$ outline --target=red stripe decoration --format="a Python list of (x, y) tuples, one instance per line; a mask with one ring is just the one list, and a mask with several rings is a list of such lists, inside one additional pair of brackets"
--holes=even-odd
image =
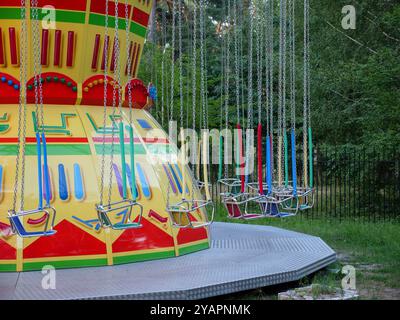
[[(46, 137), (46, 142), (53, 143), (88, 143), (88, 139), (83, 137), (84, 138), (74, 137)], [(18, 143), (18, 138), (14, 137), (6, 137), (4, 138), (0, 138), (0, 143)], [(36, 137), (27, 137), (26, 140), (27, 143), (36, 143)]]
[(137, 48), (137, 44), (135, 41), (134, 45), (133, 52), (131, 59), (131, 68), (130, 72), (131, 76), (133, 75), (134, 63), (134, 62), (136, 55)]
[(15, 29), (14, 27), (10, 27), (9, 30), (10, 48), (11, 64), (13, 65), (17, 65), (18, 63), (17, 51), (16, 34)]
[[(91, 3), (90, 12), (104, 15), (106, 14), (106, 10), (105, 1), (103, 0), (102, 1), (98, 0), (96, 1), (92, 1)], [(119, 3), (118, 6), (118, 17), (121, 18), (125, 18), (125, 3)], [(115, 2), (109, 1), (108, 2), (108, 12), (109, 16), (115, 16)], [(131, 9), (131, 5), (128, 5), (128, 13), (130, 17)]]
[(47, 66), (48, 56), (49, 35), (49, 30), (45, 29), (42, 30), (42, 34), (41, 53), (41, 65), (43, 66)]
[(62, 67), (61, 66), (61, 51), (62, 31), (60, 30), (56, 30), (55, 32), (55, 36), (54, 53), (54, 66)]
[(132, 76), (135, 76), (136, 74), (137, 67), (138, 63), (139, 54), (140, 54), (141, 45), (139, 43), (138, 46), (135, 59), (134, 67)]
[[(38, 0), (38, 7), (51, 6), (55, 7), (55, 9), (61, 9), (77, 11), (86, 11), (86, 8), (87, 0), (72, 0), (68, 1), (64, 0)], [(20, 6), (21, 5), (20, 0), (18, 0), (19, 4), (16, 5)], [(93, 2), (102, 2), (97, 0)], [(7, 0), (5, 1), (9, 1), (11, 0)], [(3, 3), (4, 0), (2, 0)]]
[(119, 42), (118, 38), (114, 38), (114, 41), (112, 53), (110, 65), (110, 71), (113, 72), (115, 71), (115, 66), (116, 68), (115, 64), (116, 46), (117, 45), (116, 42), (118, 43)]
[(5, 63), (4, 55), (3, 38), (3, 32), (1, 28), (0, 29), (0, 65), (4, 65)]
[(98, 60), (100, 45), (100, 34), (96, 34), (95, 39), (93, 51), (92, 62), (91, 67), (93, 70), (97, 70)]
[(67, 56), (67, 67), (71, 67), (73, 66), (74, 50), (74, 44), (75, 36), (73, 31), (69, 31), (68, 33), (68, 37)]
[(0, 5), (0, 7), (20, 7), (21, 5), (21, 0), (1, 0)]
[(154, 218), (160, 222), (162, 223), (166, 223), (168, 220), (168, 218), (167, 217), (163, 217), (154, 211), (150, 209), (149, 214), (148, 212), (148, 216), (151, 218)]
[(147, 27), (149, 19), (149, 15), (145, 12), (136, 7), (134, 7), (133, 11), (133, 15), (132, 20), (146, 27)]
[(102, 59), (101, 70), (103, 71), (105, 70), (106, 60), (106, 55), (108, 58), (109, 44), (109, 36), (107, 35), (104, 40), (103, 56)]
[[(129, 60), (130, 60), (130, 64), (132, 64), (132, 53), (133, 47), (133, 43), (131, 40), (129, 48), (129, 59), (127, 56), (127, 59), (125, 71), (125, 75), (128, 75)], [(1, 28), (0, 30), (1, 32)]]

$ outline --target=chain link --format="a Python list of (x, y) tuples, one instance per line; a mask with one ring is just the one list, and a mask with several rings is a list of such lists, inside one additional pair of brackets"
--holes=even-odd
[(176, 20), (176, 0), (173, 0), (172, 17), (172, 30), (171, 51), (171, 70), (170, 97), (170, 108), (169, 121), (173, 120), (174, 100), (174, 93), (175, 71), (175, 44), (176, 38), (175, 34)]
[(262, 74), (263, 68), (263, 58), (262, 54), (261, 45), (264, 39), (263, 38), (263, 34), (261, 30), (262, 18), (260, 12), (260, 7), (256, 8), (256, 36), (257, 44), (256, 42), (257, 49), (256, 47), (257, 53), (257, 95), (258, 117), (258, 123), (261, 124), (262, 122), (262, 92), (263, 72)]
[(200, 78), (201, 76), (200, 83), (200, 96), (201, 100), (202, 120), (202, 128), (205, 129), (207, 128), (206, 111), (206, 91), (205, 84), (206, 86), (205, 55), (205, 50), (204, 45), (205, 37), (204, 32), (205, 34), (205, 0), (200, 0)]
[[(109, 21), (109, 10), (108, 1), (105, 1), (105, 26), (104, 31), (105, 31), (104, 35), (105, 39), (104, 44), (104, 59), (105, 63), (104, 68), (104, 76), (103, 107), (103, 133), (101, 165), (101, 170), (100, 174), (101, 178), (100, 183), (100, 205), (103, 205), (104, 198), (105, 176), (105, 162), (106, 140), (106, 136), (107, 114), (107, 107), (108, 85), (108, 75), (109, 43), (108, 23)], [(127, 72), (130, 72), (129, 68)], [(113, 121), (111, 125), (114, 125)]]
[[(122, 103), (120, 79), (120, 61), (119, 57), (120, 53), (119, 27), (118, 23), (119, 11), (118, 4), (119, 6), (119, 0), (115, 0), (115, 5), (114, 44), (113, 48), (114, 54), (113, 60), (115, 77), (113, 83), (112, 111), (111, 119), (112, 118), (111, 150), (109, 166), (108, 196), (108, 205), (112, 204), (111, 203), (112, 195), (113, 171), (115, 144), (114, 140), (115, 136), (116, 118), (116, 112), (118, 109), (120, 117), (122, 117)], [(117, 94), (118, 96), (118, 107), (117, 104)], [(121, 157), (126, 155), (121, 155)]]
[(132, 88), (131, 83), (132, 77), (130, 72), (131, 68), (132, 60), (131, 62), (130, 41), (129, 20), (129, 7), (128, 0), (125, 0), (125, 22), (126, 44), (127, 66), (128, 73), (127, 80), (128, 96), (129, 116), (129, 120), (130, 126), (132, 126), (133, 120), (133, 109), (132, 92)]
[[(280, 159), (277, 160), (280, 166), (279, 171), (280, 169), (281, 175), (284, 171), (285, 155), (284, 149), (285, 147), (283, 139), (286, 132), (286, 35), (287, 29), (286, 25), (287, 21), (287, 5), (286, 0), (282, 0), (280, 4), (280, 28), (279, 61), (279, 97), (278, 120), (279, 126), (278, 131), (278, 135), (281, 142), (280, 145), (281, 149), (279, 151)], [(280, 180), (282, 177), (280, 174)], [(281, 179), (279, 182), (282, 183)]]
[[(21, 0), (21, 9), (20, 13), (21, 21), (21, 32), (20, 65), (20, 88), (19, 95), (18, 118), (18, 142), (16, 160), (16, 171), (14, 185), (12, 207), (12, 212), (16, 211), (18, 196), (19, 183), (20, 173), (21, 175), (20, 169), (21, 161), (24, 162), (25, 154), (26, 113), (26, 96), (27, 68), (27, 31), (26, 2), (25, 0)], [(21, 210), (23, 210), (23, 202), (24, 192), (22, 189), (20, 194), (21, 198)], [(24, 169), (22, 169), (22, 175), (21, 179), (24, 180)], [(23, 185), (24, 181), (21, 181), (21, 185)]]
[(248, 64), (248, 92), (247, 103), (248, 107), (247, 122), (248, 129), (253, 128), (253, 51), (254, 19), (254, 5), (253, 0), (251, 0), (249, 4), (249, 41)]
[(164, 129), (165, 106), (165, 58), (166, 36), (166, 14), (165, 10), (162, 10), (161, 32), (162, 32), (161, 42), (162, 46), (161, 67), (161, 125)]
[(235, 27), (234, 38), (234, 44), (235, 66), (235, 82), (236, 104), (236, 109), (237, 123), (240, 123), (240, 78), (241, 80), (240, 74), (239, 53), (239, 22), (237, 14), (237, 5), (238, 4), (234, 3), (233, 10), (234, 23)]
[(289, 33), (290, 37), (289, 43), (290, 65), (290, 94), (291, 116), (291, 126), (292, 130), (295, 130), (296, 124), (296, 63), (295, 59), (296, 57), (295, 52), (296, 54), (295, 39), (295, 4), (294, 0), (289, 0), (289, 25), (290, 29)]
[[(182, 58), (183, 53), (182, 48), (182, 0), (178, 0), (178, 47), (179, 61), (178, 65), (179, 73), (179, 95), (180, 101), (179, 99), (180, 105), (180, 127), (183, 128), (184, 126), (184, 104), (183, 83), (183, 62)], [(184, 140), (180, 143), (184, 144)]]

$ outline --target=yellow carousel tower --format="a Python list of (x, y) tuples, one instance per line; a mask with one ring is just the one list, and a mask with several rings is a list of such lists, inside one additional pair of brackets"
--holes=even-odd
[[(0, 5), (0, 271), (18, 271), (37, 270), (46, 265), (62, 268), (101, 266), (172, 257), (209, 248), (209, 234), (206, 211), (202, 205), (195, 210), (185, 211), (190, 223), (176, 223), (177, 210), (172, 214), (167, 209), (169, 203), (180, 203), (181, 194), (186, 193), (188, 198), (202, 199), (188, 167), (181, 162), (163, 161), (162, 159), (178, 158), (178, 149), (147, 110), (151, 102), (147, 87), (136, 77), (142, 53), (153, 0), (130, 0), (117, 3), (105, 0), (27, 0), (27, 19), (21, 19), (21, 0), (1, 0)], [(99, 198), (102, 182), (112, 177), (110, 186), (111, 202), (118, 203), (129, 198), (142, 210), (133, 209), (131, 217), (125, 207), (99, 213)], [(115, 86), (115, 39), (114, 26), (117, 22), (120, 50), (119, 59), (123, 104), (122, 113), (116, 113), (113, 101), (113, 90)], [(25, 152), (25, 183), (23, 195), (18, 194), (17, 211), (10, 211), (13, 206), (15, 180), (17, 176), (16, 161), (18, 150)], [(21, 67), (26, 69), (26, 113), (25, 139), (21, 141), (19, 104)], [(40, 55), (43, 114), (42, 122), (35, 106), (35, 74), (34, 59)], [(49, 28), (41, 22), (36, 34), (32, 27), (33, 20), (48, 17), (54, 17), (55, 23)], [(131, 86), (133, 109), (128, 108), (128, 78)], [(27, 62), (20, 61), (23, 46), (28, 50)], [(27, 37), (21, 34), (23, 20), (27, 25)], [(38, 53), (33, 40), (36, 35), (41, 46)], [(32, 16), (33, 7), (38, 9), (39, 17)], [(125, 41), (127, 23), (130, 41)], [(23, 210), (18, 207), (22, 196), (24, 201)], [(107, 163), (103, 172), (102, 161)]]

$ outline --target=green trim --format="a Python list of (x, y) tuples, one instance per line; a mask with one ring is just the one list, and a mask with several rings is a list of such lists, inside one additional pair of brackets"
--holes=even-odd
[[(75, 11), (55, 10), (56, 22), (60, 22), (75, 23), (85, 24), (86, 12)], [(39, 19), (42, 20), (49, 13), (42, 13), (43, 12), (39, 11)]]
[(62, 134), (70, 136), (71, 134), (70, 130), (67, 130), (67, 118), (76, 116), (76, 114), (72, 113), (61, 113), (60, 118), (61, 116), (61, 125), (59, 126), (55, 126), (49, 125), (39, 126), (37, 125), (39, 122), (37, 118), (36, 113), (34, 110), (32, 113), (32, 117), (34, 126), (34, 130), (35, 132), (42, 131), (42, 129), (45, 133), (49, 133)]
[(209, 249), (209, 245), (208, 241), (202, 243), (189, 246), (185, 247), (183, 247), (179, 248), (179, 254), (180, 256), (183, 255), (198, 251), (205, 250), (205, 249)]
[[(88, 144), (47, 144), (47, 153), (49, 156), (54, 155), (91, 155), (91, 151)], [(9, 156), (16, 155), (18, 146), (13, 144), (13, 145), (4, 144), (0, 146), (0, 156)], [(33, 156), (37, 154), (36, 144), (27, 144), (25, 151), (26, 156)]]
[(146, 36), (147, 30), (147, 28), (140, 25), (134, 22), (131, 23), (130, 31), (135, 34), (143, 38), (147, 37)]
[(16, 264), (0, 264), (0, 271), (3, 272), (15, 272), (16, 270)]
[[(151, 154), (160, 155), (170, 154), (173, 153), (173, 148), (166, 144), (145, 144)], [(146, 150), (142, 144), (135, 144), (134, 151), (135, 149), (135, 155), (147, 155)], [(98, 155), (103, 155), (103, 144), (99, 143), (100, 144), (95, 144), (95, 150)], [(105, 146), (105, 155), (111, 155), (112, 144), (108, 143)], [(114, 154), (121, 154), (121, 148), (119, 144), (114, 144)], [(130, 145), (126, 143), (124, 144), (125, 150), (125, 155), (130, 155)]]
[[(57, 22), (78, 23), (85, 24), (86, 12), (77, 11), (55, 10), (56, 23)], [(21, 20), (21, 11), (19, 7), (12, 7), (10, 8), (1, 8), (0, 13), (0, 19), (12, 19)], [(41, 20), (49, 13), (43, 13), (39, 9), (39, 19)], [(32, 17), (32, 13), (31, 11), (31, 19)]]
[(88, 267), (99, 266), (103, 266), (107, 265), (107, 258), (98, 258), (96, 259), (90, 259), (74, 260), (52, 261), (29, 262), (23, 263), (23, 270), (25, 271), (42, 270), (43, 266), (48, 265), (52, 266), (57, 269), (68, 268)]
[(21, 12), (20, 8), (1, 8), (0, 13), (0, 19), (18, 19), (18, 21), (21, 17)]
[[(89, 17), (89, 24), (94, 25), (105, 27), (105, 15), (91, 13)], [(118, 20), (118, 26), (120, 30), (124, 30), (126, 29), (125, 20), (120, 18)], [(113, 27), (115, 26), (115, 17), (109, 16), (108, 19), (108, 26)]]
[(86, 113), (87, 116), (93, 128), (96, 132), (96, 133), (109, 134), (115, 133), (118, 128), (117, 124), (116, 126), (116, 121), (117, 119), (121, 119), (123, 117), (120, 115), (109, 115), (112, 125), (111, 127), (98, 127), (95, 121), (89, 113)]
[(10, 126), (7, 124), (0, 124), (0, 133), (2, 133), (8, 131), (8, 130)]
[(160, 259), (169, 258), (175, 257), (175, 251), (173, 250), (169, 250), (167, 251), (157, 252), (151, 253), (139, 254), (123, 256), (114, 256), (113, 259), (114, 264), (121, 264), (135, 262), (139, 262), (143, 261)]

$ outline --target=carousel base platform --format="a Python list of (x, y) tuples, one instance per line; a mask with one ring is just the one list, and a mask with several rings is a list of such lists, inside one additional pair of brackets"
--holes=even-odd
[(164, 299), (198, 299), (216, 296), (298, 280), (336, 261), (336, 253), (318, 237), (267, 226), (249, 225), (229, 223), (214, 223), (211, 227), (212, 244), (210, 249), (175, 258), (106, 267), (56, 270), (56, 289), (42, 289), (42, 280), (44, 276), (41, 272), (0, 273), (0, 299)]

